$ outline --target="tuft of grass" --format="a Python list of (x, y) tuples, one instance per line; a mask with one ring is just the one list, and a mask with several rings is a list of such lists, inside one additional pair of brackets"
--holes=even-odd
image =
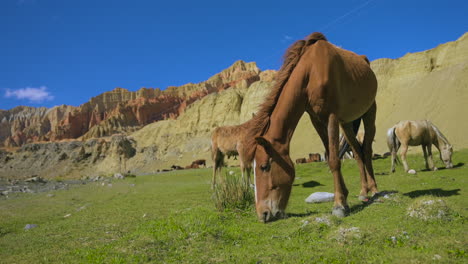
[(219, 183), (214, 186), (213, 192), (213, 196), (212, 196), (216, 209), (220, 211), (235, 210), (245, 210), (253, 207), (255, 202), (254, 197), (254, 193), (251, 187), (240, 177), (235, 173), (226, 173), (220, 177)]

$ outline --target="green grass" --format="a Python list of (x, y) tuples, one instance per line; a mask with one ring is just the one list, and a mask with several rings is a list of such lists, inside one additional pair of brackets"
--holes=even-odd
[[(333, 191), (332, 178), (325, 163), (305, 164), (296, 166), (297, 175), (288, 208), (289, 218), (266, 224), (260, 223), (256, 218), (253, 208), (220, 212), (216, 209), (210, 186), (211, 169), (176, 171), (157, 175), (141, 176), (113, 182), (111, 186), (93, 183), (53, 192), (54, 196), (48, 198), (47, 193), (33, 194), (23, 194), (0, 200), (0, 263), (205, 263), (448, 263), (467, 263), (468, 237), (465, 222), (467, 214), (467, 186), (468, 166), (462, 163), (468, 162), (468, 149), (454, 153), (453, 164), (460, 164), (453, 170), (424, 171), (424, 162), (421, 155), (410, 156), (408, 162), (418, 173), (414, 175), (403, 173), (402, 167), (397, 167), (397, 173), (376, 176), (380, 191), (394, 191), (390, 199), (381, 198), (382, 202), (365, 206), (356, 199), (359, 192), (359, 177), (355, 162), (351, 160), (344, 161), (343, 171), (350, 194), (348, 199), (352, 215), (341, 220), (330, 216), (332, 203), (306, 204), (303, 200), (314, 191)], [(450, 215), (440, 220), (424, 221), (407, 216), (407, 209), (422, 199), (430, 197), (443, 200), (450, 209)], [(374, 161), (376, 173), (387, 173), (390, 167), (389, 159)], [(25, 224), (38, 224), (36, 228), (24, 231)], [(318, 217), (328, 219), (329, 224), (315, 221)], [(438, 160), (435, 165), (442, 167), (442, 163)]]

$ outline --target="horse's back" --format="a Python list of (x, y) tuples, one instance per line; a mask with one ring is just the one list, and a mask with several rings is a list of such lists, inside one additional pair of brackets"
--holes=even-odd
[(395, 125), (395, 133), (398, 138), (401, 142), (411, 146), (415, 146), (423, 144), (427, 144), (431, 142), (429, 130), (426, 120), (417, 120), (413, 121), (408, 120), (402, 121)]
[(345, 122), (350, 122), (362, 116), (374, 103), (377, 90), (377, 80), (365, 56), (359, 55), (353, 52), (339, 48), (329, 42), (319, 41), (307, 50), (301, 60), (312, 63), (309, 69), (310, 82), (307, 87), (310, 100), (312, 104), (327, 104), (330, 112), (334, 112), (338, 115), (339, 119)]

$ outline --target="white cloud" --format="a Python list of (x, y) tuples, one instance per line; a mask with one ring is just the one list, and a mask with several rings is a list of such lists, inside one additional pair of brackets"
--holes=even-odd
[(6, 89), (5, 97), (7, 98), (11, 98), (11, 97), (22, 100), (26, 99), (27, 100), (34, 103), (38, 103), (40, 102), (53, 100), (55, 98), (47, 90), (47, 86), (40, 86), (39, 88), (29, 87), (14, 90), (10, 89)]

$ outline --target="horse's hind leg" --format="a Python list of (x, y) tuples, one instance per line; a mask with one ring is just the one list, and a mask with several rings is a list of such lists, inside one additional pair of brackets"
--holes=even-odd
[(400, 154), (404, 168), (405, 172), (408, 172), (409, 170), (408, 164), (406, 158), (407, 151), (408, 149), (408, 145), (406, 143), (402, 143), (401, 146), (401, 152)]
[(376, 113), (377, 109), (375, 101), (374, 104), (370, 108), (363, 116), (364, 129), (365, 129), (363, 144), (364, 161), (366, 169), (366, 173), (368, 188), (372, 193), (372, 195), (378, 194), (377, 184), (375, 179), (372, 161), (372, 157), (373, 153), (372, 146), (375, 136), (376, 130), (375, 124), (376, 118)]
[(369, 190), (368, 185), (366, 174), (366, 170), (364, 162), (364, 157), (361, 146), (356, 138), (356, 134), (354, 133), (352, 123), (348, 123), (346, 124), (342, 124), (343, 133), (353, 152), (355, 154), (355, 158), (358, 164), (360, 172), (361, 186), (361, 190), (358, 198), (362, 201), (367, 199), (367, 195)]

